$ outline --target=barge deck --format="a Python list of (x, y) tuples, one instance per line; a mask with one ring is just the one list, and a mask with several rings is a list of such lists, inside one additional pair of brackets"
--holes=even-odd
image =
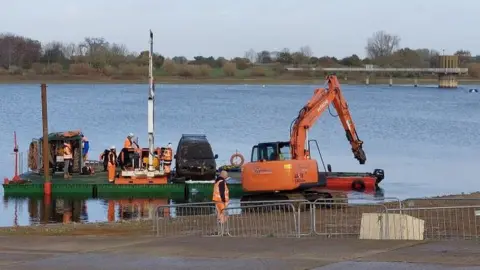
[[(213, 181), (188, 181), (184, 183), (150, 184), (120, 185), (107, 182), (107, 172), (99, 172), (94, 175), (73, 175), (71, 179), (64, 179), (63, 175), (54, 174), (51, 178), (52, 195), (82, 195), (94, 197), (109, 197), (116, 194), (121, 195), (125, 195), (129, 194), (134, 195), (166, 196), (173, 195), (178, 196), (182, 195), (185, 197), (195, 193), (204, 196), (211, 196), (213, 191)], [(22, 180), (18, 182), (12, 181), (3, 183), (4, 195), (42, 195), (44, 192), (44, 179), (42, 174), (28, 173), (20, 176)], [(242, 185), (238, 182), (229, 183), (230, 193), (234, 196), (240, 196), (243, 194)]]

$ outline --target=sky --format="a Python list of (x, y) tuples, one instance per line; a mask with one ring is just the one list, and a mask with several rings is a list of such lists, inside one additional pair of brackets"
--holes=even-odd
[(402, 47), (435, 49), (446, 54), (453, 53), (460, 48), (470, 50), (473, 55), (480, 54), (480, 32), (476, 30), (480, 22), (480, 1), (474, 0), (394, 0), (333, 0), (177, 0), (173, 1), (157, 0), (84, 0), (80, 1), (50, 0), (37, 1), (29, 0), (4, 1), (0, 13), (0, 32), (10, 32), (30, 37), (44, 43), (54, 40), (69, 42), (79, 42), (85, 37), (104, 37), (107, 41), (125, 44), (132, 52), (148, 49), (149, 28), (155, 33), (155, 51), (169, 57), (184, 55), (188, 58), (198, 55), (230, 58), (244, 55), (248, 49), (276, 51), (286, 48), (297, 50), (302, 46), (308, 45), (315, 56), (334, 56), (339, 58), (355, 54), (364, 57), (367, 39), (376, 31), (382, 30), (400, 37)]

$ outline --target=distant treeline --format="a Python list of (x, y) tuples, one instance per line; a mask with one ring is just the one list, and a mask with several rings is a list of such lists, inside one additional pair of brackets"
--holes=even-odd
[[(236, 57), (232, 59), (198, 56), (191, 59), (181, 56), (166, 58), (159, 53), (154, 54), (155, 76), (172, 76), (197, 78), (208, 77), (232, 77), (295, 76), (319, 76), (310, 72), (286, 73), (285, 67), (361, 67), (368, 64), (372, 64), (382, 67), (414, 67), (418, 68), (431, 67), (437, 67), (439, 52), (431, 49), (422, 49), (400, 48), (400, 37), (382, 31), (374, 33), (367, 41), (365, 49), (369, 57), (362, 59), (355, 54), (340, 59), (329, 56), (315, 56), (309, 46), (303, 46), (297, 51), (291, 51), (286, 48), (281, 51), (272, 52), (264, 50), (256, 53), (253, 49), (246, 51), (243, 57)], [(0, 35), (0, 75), (69, 75), (102, 76), (116, 78), (126, 78), (147, 76), (148, 70), (148, 50), (137, 53), (131, 52), (122, 44), (110, 43), (103, 38), (89, 37), (78, 43), (67, 43), (55, 41), (45, 44), (29, 38), (8, 33)], [(472, 56), (468, 50), (460, 49), (455, 54), (459, 56), (460, 67), (469, 67), (470, 76), (480, 77), (480, 56)]]

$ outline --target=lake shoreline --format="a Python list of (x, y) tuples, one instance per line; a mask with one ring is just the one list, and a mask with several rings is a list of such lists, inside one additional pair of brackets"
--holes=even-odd
[[(241, 78), (182, 78), (170, 76), (155, 76), (156, 84), (214, 84), (237, 85), (263, 85), (267, 84), (276, 85), (298, 85), (323, 84), (324, 80), (315, 78), (301, 78), (289, 77), (285, 78), (263, 77)], [(122, 79), (106, 77), (65, 76), (47, 76), (24, 77), (20, 76), (0, 76), (0, 84), (39, 84), (43, 83), (50, 84), (146, 84), (148, 80), (145, 78), (138, 78)], [(398, 85), (414, 85), (414, 78), (393, 78), (393, 86)], [(379, 77), (370, 79), (370, 85), (389, 85), (389, 78), (384, 78)], [(340, 83), (348, 85), (365, 85), (364, 80), (355, 79), (345, 80), (339, 77)], [(434, 78), (419, 78), (417, 82), (420, 85), (437, 85), (438, 81)], [(459, 86), (464, 85), (480, 85), (480, 79), (472, 79), (467, 79), (459, 80)]]
[[(88, 223), (70, 223), (66, 224), (60, 223), (35, 225), (0, 227), (0, 236), (12, 235), (36, 235), (40, 236), (63, 235), (103, 235), (135, 235), (144, 234), (152, 231), (152, 222), (149, 218), (144, 220), (135, 220), (127, 221), (107, 222), (103, 221)], [(394, 200), (388, 200), (384, 202), (385, 206), (394, 207), (399, 204), (404, 208), (409, 209), (420, 207), (464, 207), (480, 201), (480, 192), (474, 192), (462, 194), (454, 194), (402, 200), (398, 201)]]

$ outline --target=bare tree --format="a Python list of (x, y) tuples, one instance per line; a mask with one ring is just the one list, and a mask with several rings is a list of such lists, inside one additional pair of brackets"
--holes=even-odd
[(296, 65), (303, 64), (307, 64), (309, 61), (313, 54), (311, 48), (308, 46), (302, 46), (298, 51), (292, 54), (293, 59), (293, 63)]
[(84, 42), (84, 43), (88, 49), (88, 54), (92, 56), (98, 53), (102, 53), (106, 50), (104, 49), (109, 46), (109, 43), (102, 37), (85, 37)]
[(389, 34), (384, 31), (379, 31), (375, 33), (368, 39), (366, 48), (367, 54), (369, 58), (374, 59), (381, 57), (391, 56), (395, 50), (399, 48), (400, 41), (400, 37), (395, 35)]
[(276, 58), (276, 61), (283, 64), (292, 64), (293, 61), (292, 54), (291, 54), (289, 49), (287, 48), (285, 48), (281, 51), (280, 51)]
[(310, 47), (308, 46), (302, 46), (300, 49), (300, 53), (304, 56), (309, 59), (310, 58), (313, 56), (313, 53)]
[(245, 58), (249, 60), (251, 62), (249, 63), (254, 63), (256, 61), (257, 57), (257, 53), (252, 49), (248, 50), (245, 54)]
[(126, 46), (123, 44), (113, 43), (110, 47), (110, 52), (115, 55), (121, 56), (125, 56), (129, 53)]
[(270, 54), (270, 55), (272, 62), (276, 62), (278, 58), (280, 55), (280, 51), (274, 50), (275, 51), (271, 51)]
[(65, 47), (62, 42), (58, 41), (53, 41), (48, 43), (43, 46), (43, 55), (41, 59), (41, 62), (49, 64), (52, 63), (63, 63), (67, 60), (63, 52), (65, 51)]
[(69, 44), (64, 44), (64, 46), (62, 46), (62, 51), (64, 55), (67, 59), (71, 59), (73, 55), (74, 56), (75, 56), (77, 52), (77, 47), (75, 43), (67, 43)]
[(9, 33), (0, 34), (0, 67), (8, 68), (11, 66), (15, 66), (23, 68), (30, 68), (33, 63), (37, 62), (40, 58), (42, 54), (42, 50), (40, 42), (29, 38)]
[(267, 64), (272, 62), (272, 60), (271, 55), (269, 51), (264, 50), (258, 53), (257, 54), (256, 59), (255, 59), (257, 63), (262, 64)]

